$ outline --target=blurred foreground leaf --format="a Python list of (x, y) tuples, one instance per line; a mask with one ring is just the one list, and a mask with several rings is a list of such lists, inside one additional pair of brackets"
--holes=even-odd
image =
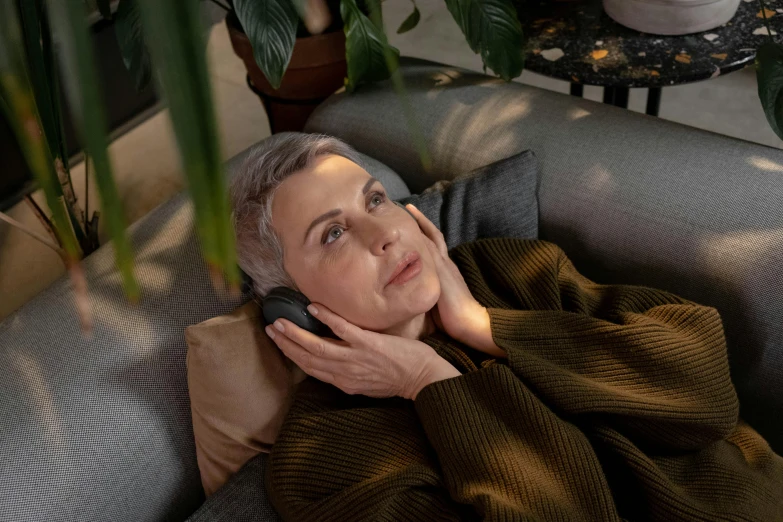
[(103, 205), (103, 213), (114, 244), (116, 262), (121, 273), (126, 295), (133, 301), (138, 299), (139, 289), (133, 273), (132, 251), (126, 233), (126, 226), (121, 201), (118, 194), (107, 149), (107, 128), (103, 100), (100, 96), (84, 6), (82, 0), (48, 0), (50, 26), (59, 37), (60, 58), (73, 117), (91, 158), (96, 181)]
[(234, 232), (230, 220), (230, 210), (218, 139), (218, 135), (205, 53), (204, 38), (198, 3), (191, 0), (139, 0), (138, 4), (141, 11), (144, 35), (168, 106), (178, 145), (182, 165), (194, 203), (197, 227), (202, 249), (216, 285), (222, 272), (233, 288), (238, 288), (240, 279), (236, 256)]

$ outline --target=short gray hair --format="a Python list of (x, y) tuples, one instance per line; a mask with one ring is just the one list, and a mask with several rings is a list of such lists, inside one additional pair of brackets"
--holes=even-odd
[(232, 209), (232, 221), (236, 235), (239, 267), (252, 279), (253, 292), (259, 297), (263, 297), (274, 287), (283, 286), (299, 290), (293, 279), (284, 269), (284, 253), (281, 239), (272, 226), (272, 203), (276, 190), (285, 179), (295, 173), (309, 168), (317, 157), (332, 154), (342, 156), (360, 165), (362, 161), (358, 152), (347, 143), (335, 137), (323, 134), (287, 133), (271, 136), (251, 152), (231, 181), (230, 194)]

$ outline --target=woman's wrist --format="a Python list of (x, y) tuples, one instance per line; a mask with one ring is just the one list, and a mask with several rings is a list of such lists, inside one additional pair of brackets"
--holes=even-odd
[(438, 358), (434, 359), (424, 377), (419, 384), (419, 386), (412, 395), (411, 399), (415, 401), (419, 393), (422, 389), (430, 384), (447, 379), (460, 376), (461, 374), (452, 364), (438, 356)]

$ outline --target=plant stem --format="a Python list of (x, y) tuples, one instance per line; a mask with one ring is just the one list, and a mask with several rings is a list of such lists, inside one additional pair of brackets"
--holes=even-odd
[(55, 232), (54, 226), (52, 222), (30, 194), (25, 196), (25, 200), (31, 208), (33, 212), (39, 220), (54, 242), (59, 245), (60, 243)]
[(223, 4), (217, 0), (209, 0), (213, 3), (224, 9), (226, 12), (230, 12), (232, 10), (228, 6)]
[(85, 223), (85, 232), (87, 232), (87, 224), (90, 220), (89, 207), (89, 189), (88, 185), (89, 173), (89, 155), (85, 150), (84, 154), (85, 170), (85, 185), (84, 183), (85, 191), (85, 211), (84, 209), (85, 217), (84, 219)]
[(32, 230), (23, 224), (4, 213), (0, 212), (0, 219), (17, 228), (54, 250), (60, 257), (64, 259), (66, 255), (64, 250), (44, 236)]
[(766, 27), (768, 32), (768, 37), (770, 41), (770, 43), (774, 43), (774, 41), (772, 37), (772, 31), (769, 25), (768, 20), (766, 14), (766, 9), (763, 0), (758, 0), (761, 7), (761, 11), (764, 21)]

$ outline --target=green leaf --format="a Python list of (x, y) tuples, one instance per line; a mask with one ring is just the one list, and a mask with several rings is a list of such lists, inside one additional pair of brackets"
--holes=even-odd
[(142, 35), (142, 28), (139, 10), (135, 0), (121, 0), (115, 14), (115, 29), (118, 45), (122, 55), (125, 66), (134, 79), (137, 91), (143, 90), (150, 82), (152, 70), (149, 53)]
[(389, 62), (396, 62), (399, 57), (399, 50), (389, 45), (382, 30), (359, 10), (355, 0), (342, 0), (341, 7), (341, 14), (344, 24), (344, 29), (346, 36), (346, 55), (348, 74), (346, 88), (351, 93), (360, 83), (379, 81), (389, 78), (390, 71), (385, 54), (385, 50), (390, 51)]
[(53, 224), (59, 241), (70, 261), (80, 260), (82, 254), (68, 216), (50, 150), (43, 133), (34, 97), (25, 66), (25, 56), (19, 18), (13, 0), (0, 0), (0, 109), (6, 116), (18, 140), (27, 164), (43, 192), (51, 212)]
[(29, 73), (29, 78), (32, 85), (36, 103), (46, 139), (52, 156), (58, 156), (62, 159), (58, 144), (59, 122), (56, 122), (51, 100), (50, 76), (45, 69), (45, 64), (42, 46), (42, 34), (40, 20), (42, 13), (42, 3), (36, 0), (18, 2), (22, 22), (21, 26), (25, 41), (25, 48)]
[(59, 56), (66, 81), (66, 90), (77, 129), (82, 137), (92, 161), (94, 174), (102, 202), (103, 213), (114, 244), (116, 262), (121, 273), (126, 294), (132, 300), (137, 299), (139, 291), (133, 272), (133, 262), (130, 244), (126, 234), (126, 226), (121, 202), (112, 173), (112, 168), (107, 149), (107, 128), (103, 105), (98, 86), (97, 75), (94, 65), (93, 51), (86, 21), (86, 12), (81, 0), (48, 0), (49, 23), (59, 37)]
[(480, 53), (483, 63), (507, 82), (521, 74), (524, 68), (523, 36), (522, 29), (511, 0), (445, 0), (447, 7), (464, 34), (473, 52)]
[(237, 264), (233, 230), (230, 219), (230, 210), (218, 139), (218, 132), (208, 74), (203, 30), (198, 3), (191, 0), (139, 0), (138, 4), (142, 17), (143, 28), (159, 82), (168, 105), (182, 164), (193, 200), (197, 227), (202, 250), (213, 275), (222, 270), (231, 285), (238, 285), (240, 278)]
[(402, 23), (397, 30), (397, 34), (402, 34), (416, 27), (420, 20), (420, 13), (414, 1), (414, 10)]
[(758, 50), (756, 57), (756, 65), (758, 85), (758, 94), (768, 122), (777, 136), (783, 139), (783, 45), (769, 42), (765, 42)]
[(296, 32), (299, 19), (296, 9), (290, 0), (234, 0), (234, 10), (253, 48), (255, 60), (269, 82), (275, 89), (279, 88), (284, 74), (290, 61), (296, 38)]
[(107, 20), (111, 20), (112, 16), (110, 4), (110, 0), (97, 0), (97, 4), (99, 11), (103, 18)]

